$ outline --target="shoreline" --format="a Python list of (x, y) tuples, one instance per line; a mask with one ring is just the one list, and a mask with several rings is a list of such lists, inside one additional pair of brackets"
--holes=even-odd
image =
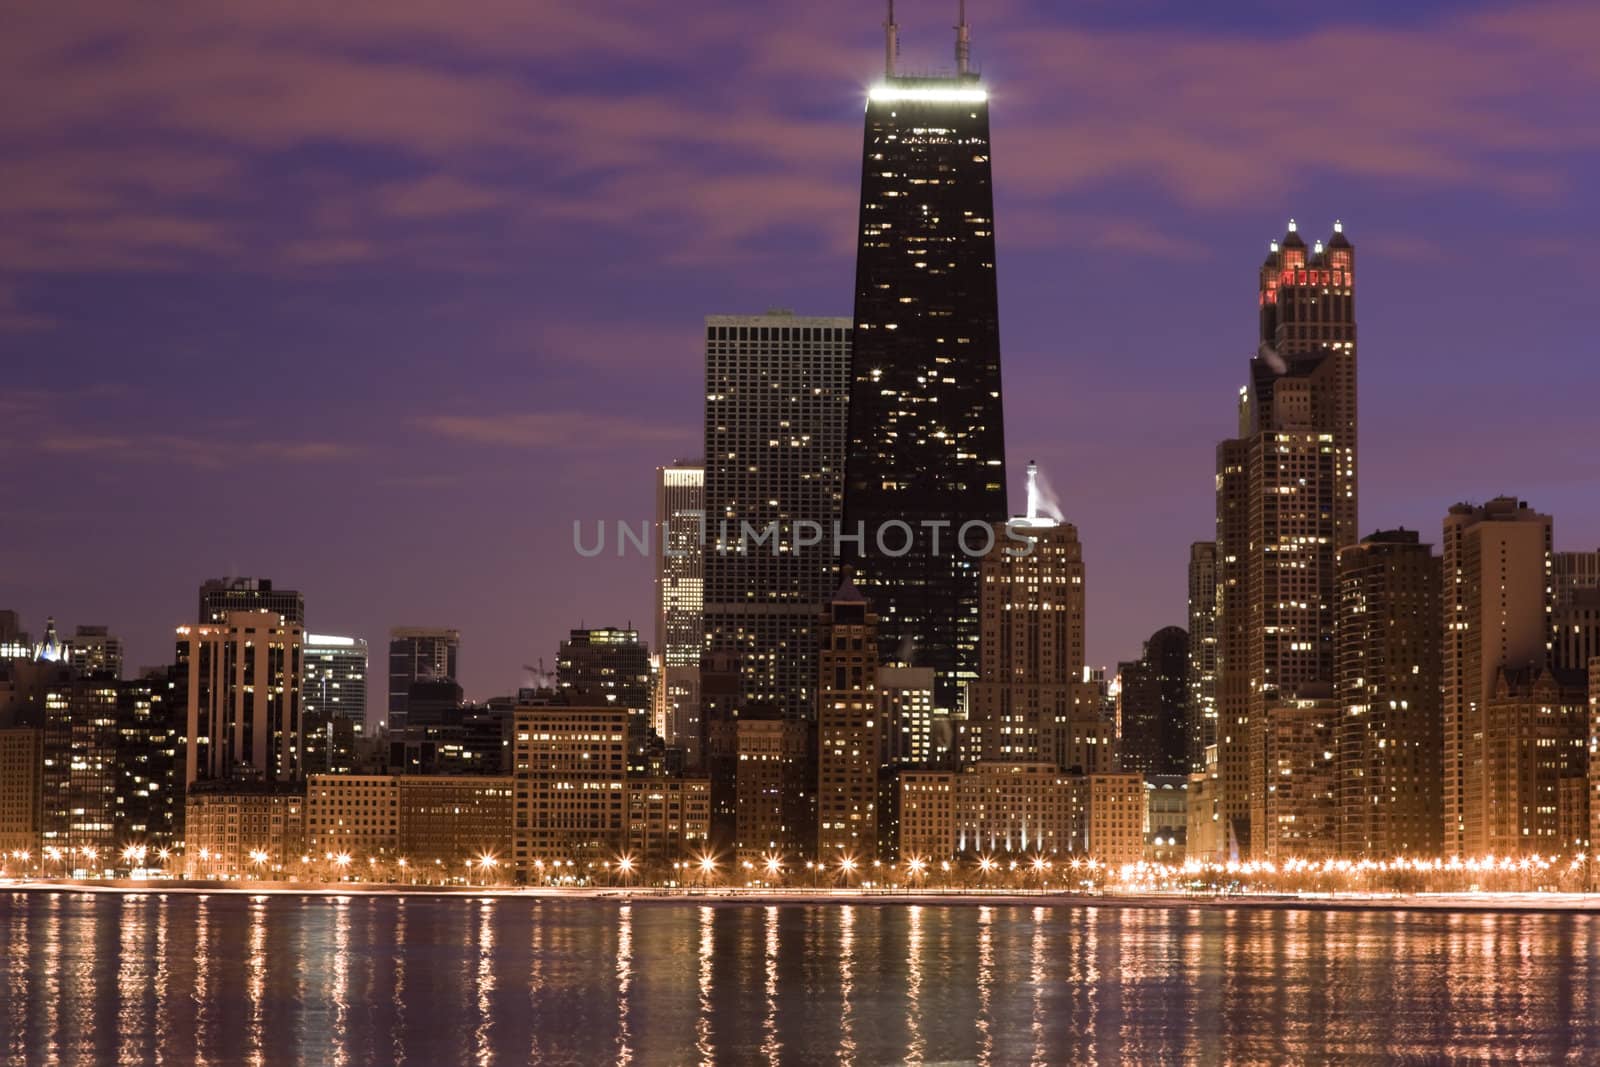
[(1600, 893), (1478, 892), (1411, 894), (1298, 894), (1276, 893), (1217, 895), (1016, 890), (974, 890), (868, 891), (837, 889), (667, 889), (607, 887), (487, 887), (324, 883), (165, 881), (20, 881), (0, 882), (0, 893), (149, 896), (166, 894), (301, 897), (455, 897), (596, 902), (617, 905), (756, 907), (842, 905), (862, 906), (1011, 907), (1333, 911), (1348, 912), (1440, 912), (1600, 914)]

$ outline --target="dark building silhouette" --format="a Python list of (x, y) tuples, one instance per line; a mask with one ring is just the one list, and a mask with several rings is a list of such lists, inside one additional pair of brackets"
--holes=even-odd
[(459, 677), (458, 670), (460, 635), (458, 630), (437, 628), (405, 627), (391, 630), (389, 649), (387, 724), (392, 730), (406, 726), (409, 694), (412, 684), (419, 681), (455, 680)]
[(1121, 735), (1120, 750), (1123, 771), (1154, 775), (1178, 775), (1186, 773), (1188, 754), (1188, 731), (1187, 727), (1189, 635), (1185, 629), (1173, 626), (1160, 629), (1147, 640), (1140, 660), (1119, 664), (1121, 687), (1118, 699)]
[(628, 711), (629, 773), (645, 774), (645, 762), (651, 746), (652, 678), (649, 647), (634, 629), (601, 628), (571, 631), (568, 639), (560, 643), (557, 669), (558, 691), (563, 701), (573, 706), (622, 708)]
[(264, 578), (238, 577), (207, 580), (200, 586), (198, 620), (201, 624), (223, 623), (228, 613), (237, 611), (252, 612), (261, 611), (281, 615), (287, 623), (305, 624), (304, 597), (297, 591), (274, 588), (272, 580)]
[[(979, 564), (987, 534), (982, 527), (1008, 518), (1003, 426), (988, 92), (966, 65), (952, 77), (901, 77), (894, 73), (891, 69), (869, 95), (865, 113), (843, 533), (861, 536), (857, 583), (880, 615), (879, 644), (882, 660), (936, 668), (936, 707), (957, 711), (964, 687), (978, 673)], [(966, 523), (976, 552), (961, 552), (955, 545)], [(853, 562), (854, 544), (843, 544), (846, 562)]]

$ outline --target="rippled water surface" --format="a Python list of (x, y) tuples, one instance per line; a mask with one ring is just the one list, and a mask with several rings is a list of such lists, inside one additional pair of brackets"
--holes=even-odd
[(1276, 1063), (1337, 1060), (1592, 1062), (1600, 1059), (1600, 918), (1573, 915), (941, 906), (777, 906), (460, 897), (0, 894), (0, 1059), (7, 1063), (413, 1064), (634, 1063)]

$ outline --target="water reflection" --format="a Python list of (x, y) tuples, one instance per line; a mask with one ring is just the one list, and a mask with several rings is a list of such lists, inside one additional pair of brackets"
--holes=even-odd
[(1291, 1062), (1326, 1059), (1555, 1062), (1590, 1058), (1600, 1043), (1596, 996), (1600, 917), (1556, 914), (1345, 913), (1189, 908), (1166, 910), (969, 906), (737, 906), (415, 897), (94, 896), (0, 893), (0, 1062), (211, 1064), (531, 1062), (980, 1062), (984, 1063)]

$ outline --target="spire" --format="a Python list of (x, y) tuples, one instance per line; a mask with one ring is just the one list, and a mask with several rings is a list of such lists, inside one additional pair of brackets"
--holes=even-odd
[(959, 19), (958, 24), (955, 28), (957, 32), (956, 43), (956, 58), (958, 74), (964, 76), (970, 72), (970, 27), (967, 22), (966, 13), (966, 0), (959, 0)]
[(895, 21), (894, 10), (894, 0), (888, 0), (887, 9), (887, 17), (884, 24), (885, 36), (885, 75), (892, 78), (895, 74), (896, 58), (899, 50), (898, 39), (898, 27)]
[(1030, 460), (1027, 465), (1026, 495), (1027, 503), (1026, 519), (1032, 520), (1039, 517), (1039, 493), (1037, 485), (1037, 478), (1038, 470), (1036, 462)]

